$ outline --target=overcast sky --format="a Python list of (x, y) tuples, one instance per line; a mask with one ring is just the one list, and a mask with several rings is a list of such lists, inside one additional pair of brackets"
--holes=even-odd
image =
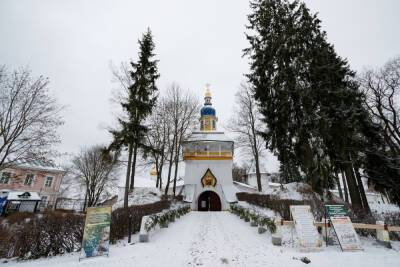
[[(11, 69), (21, 66), (29, 66), (36, 75), (42, 74), (50, 78), (52, 89), (61, 104), (67, 106), (64, 112), (65, 124), (60, 130), (62, 143), (58, 149), (62, 152), (77, 152), (80, 147), (109, 141), (110, 137), (104, 127), (112, 124), (115, 118), (110, 100), (112, 89), (116, 87), (111, 81), (110, 62), (114, 64), (136, 58), (138, 49), (137, 40), (148, 26), (153, 32), (161, 77), (157, 83), (163, 92), (170, 83), (175, 82), (202, 98), (205, 84), (210, 82), (213, 95), (213, 101), (220, 122), (224, 123), (230, 118), (234, 99), (234, 94), (248, 69), (247, 59), (242, 57), (242, 49), (248, 46), (244, 33), (249, 7), (247, 0), (159, 1), (146, 1), (54, 0), (0, 0), (0, 64), (5, 64)], [(400, 1), (347, 0), (323, 1), (311, 0), (306, 2), (311, 10), (319, 13), (323, 28), (328, 34), (328, 40), (333, 43), (339, 55), (347, 59), (354, 70), (359, 71), (365, 66), (379, 66), (389, 59), (400, 54), (399, 13)], [(278, 166), (269, 159), (267, 169), (272, 170)]]

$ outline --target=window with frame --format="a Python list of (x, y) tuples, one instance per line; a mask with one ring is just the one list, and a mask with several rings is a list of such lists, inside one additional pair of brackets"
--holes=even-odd
[(43, 207), (47, 206), (48, 196), (41, 196), (41, 201), (40, 206)]
[(31, 186), (33, 185), (34, 178), (34, 174), (27, 174), (24, 182), (24, 185)]
[(12, 173), (7, 172), (4, 172), (0, 173), (0, 184), (8, 184), (10, 182), (11, 174)]
[(51, 187), (52, 186), (53, 178), (54, 177), (49, 177), (51, 176), (47, 177), (46, 176), (45, 187)]

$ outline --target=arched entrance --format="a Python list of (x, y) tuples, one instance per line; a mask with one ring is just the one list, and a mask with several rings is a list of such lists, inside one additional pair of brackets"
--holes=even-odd
[(212, 191), (204, 191), (206, 192), (201, 193), (198, 199), (198, 211), (221, 211), (221, 202), (219, 197), (218, 194)]

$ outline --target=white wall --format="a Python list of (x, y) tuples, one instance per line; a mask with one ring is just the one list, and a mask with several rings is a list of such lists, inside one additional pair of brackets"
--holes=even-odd
[[(229, 209), (229, 204), (226, 200), (222, 188), (223, 185), (233, 185), (232, 172), (232, 168), (233, 160), (186, 160), (185, 163), (185, 175), (184, 181), (185, 185), (194, 185), (195, 189), (193, 201), (190, 207), (194, 210), (197, 210), (198, 206), (198, 202), (197, 201), (200, 194), (205, 191), (211, 191), (215, 192), (219, 195), (221, 202), (221, 206), (222, 210)], [(218, 181), (215, 187), (203, 187), (201, 183), (201, 179), (206, 172), (209, 168)]]

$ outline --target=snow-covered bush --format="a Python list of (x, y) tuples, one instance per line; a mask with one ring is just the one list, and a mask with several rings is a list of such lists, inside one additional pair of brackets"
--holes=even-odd
[(167, 227), (169, 223), (175, 221), (175, 219), (181, 216), (182, 216), (190, 211), (190, 207), (189, 205), (185, 205), (177, 208), (172, 209), (163, 211), (159, 213), (151, 215), (146, 221), (145, 230), (148, 232), (155, 228), (158, 224), (161, 227)]
[(260, 216), (258, 220), (258, 225), (261, 227), (267, 227), (267, 228), (271, 233), (275, 233), (276, 231), (276, 226), (273, 220), (272, 219), (265, 216)]
[(234, 214), (238, 216), (239, 216), (246, 221), (247, 221), (251, 220), (255, 222), (260, 226), (264, 227), (265, 226), (273, 234), (276, 230), (276, 226), (273, 219), (270, 218), (255, 211), (248, 208), (246, 208), (238, 204), (231, 204), (230, 207), (230, 211)]

